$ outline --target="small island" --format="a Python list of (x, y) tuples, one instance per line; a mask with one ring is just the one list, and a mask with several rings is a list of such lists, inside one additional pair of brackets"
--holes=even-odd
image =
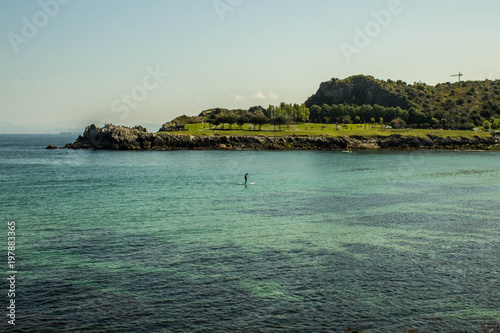
[(402, 81), (378, 80), (370, 76), (357, 75), (343, 80), (333, 79), (320, 85), (319, 90), (301, 105), (283, 103), (270, 107), (255, 106), (245, 110), (234, 110), (215, 108), (203, 111), (197, 116), (180, 116), (165, 124), (155, 133), (149, 133), (144, 127), (138, 126), (133, 128), (108, 124), (101, 128), (94, 125), (87, 126), (83, 134), (73, 143), (68, 143), (64, 148), (81, 149), (143, 150), (225, 149), (240, 150), (244, 149), (281, 150), (368, 150), (386, 149), (391, 150), (440, 149), (492, 150), (500, 149), (500, 85), (500, 80), (471, 81), (440, 84), (432, 87), (422, 83), (410, 85)]

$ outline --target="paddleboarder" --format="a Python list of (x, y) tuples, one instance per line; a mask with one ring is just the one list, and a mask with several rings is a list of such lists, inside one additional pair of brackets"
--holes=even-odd
[(248, 178), (248, 173), (246, 173), (245, 176), (245, 182), (243, 183), (247, 184)]

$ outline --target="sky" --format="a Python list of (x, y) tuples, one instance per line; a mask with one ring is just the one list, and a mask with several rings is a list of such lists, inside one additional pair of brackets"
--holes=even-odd
[[(317, 90), (321, 82), (361, 74), (387, 79), (434, 84), (458, 80), (452, 74), (464, 73), (463, 80), (500, 79), (499, 53), (500, 0), (175, 0), (0, 0), (0, 133), (16, 127), (19, 131), (58, 130), (81, 128), (93, 123), (100, 125), (107, 123), (126, 125), (162, 124), (182, 114), (195, 115), (206, 109), (217, 107), (247, 109), (252, 106), (285, 103), (302, 103)], [(155, 125), (148, 125), (149, 131), (156, 131)]]

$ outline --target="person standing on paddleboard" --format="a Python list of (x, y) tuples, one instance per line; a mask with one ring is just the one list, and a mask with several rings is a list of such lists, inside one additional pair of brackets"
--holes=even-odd
[(248, 173), (246, 173), (245, 176), (245, 182), (243, 183), (247, 184), (248, 178)]

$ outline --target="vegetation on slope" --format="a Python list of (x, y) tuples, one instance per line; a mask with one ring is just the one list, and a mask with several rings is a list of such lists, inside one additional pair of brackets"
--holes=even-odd
[(408, 84), (402, 81), (382, 81), (369, 76), (358, 75), (341, 80), (335, 79), (322, 83), (317, 92), (301, 105), (281, 103), (277, 106), (269, 105), (268, 109), (257, 105), (247, 110), (231, 110), (220, 108), (206, 110), (194, 117), (184, 115), (172, 121), (181, 124), (194, 124), (206, 122), (223, 130), (232, 129), (237, 125), (240, 129), (249, 122), (256, 129), (268, 124), (275, 130), (292, 123), (299, 124), (307, 122), (326, 124), (380, 124), (387, 124), (395, 128), (419, 128), (424, 129), (435, 128), (466, 130), (471, 130), (476, 127), (495, 130), (500, 126), (494, 116), (500, 116), (500, 80), (471, 81), (439, 84), (432, 86), (421, 83)]
[[(389, 81), (378, 80), (370, 76), (359, 75), (342, 80), (335, 79), (322, 83), (318, 91), (306, 101), (305, 105), (311, 109), (312, 119), (317, 122), (324, 122), (328, 120), (338, 122), (341, 117), (349, 116), (348, 121), (354, 121), (357, 116), (363, 121), (368, 122), (373, 118), (377, 121), (381, 118), (386, 122), (390, 122), (394, 118), (387, 109), (392, 110), (409, 125), (416, 128), (443, 127), (449, 129), (462, 129), (469, 130), (475, 127), (483, 126), (485, 121), (492, 122), (492, 118), (496, 115), (500, 115), (500, 80), (471, 81), (439, 84), (433, 87), (420, 82), (410, 85), (400, 80), (396, 81)], [(321, 112), (312, 112), (314, 105), (317, 109), (321, 107)]]

